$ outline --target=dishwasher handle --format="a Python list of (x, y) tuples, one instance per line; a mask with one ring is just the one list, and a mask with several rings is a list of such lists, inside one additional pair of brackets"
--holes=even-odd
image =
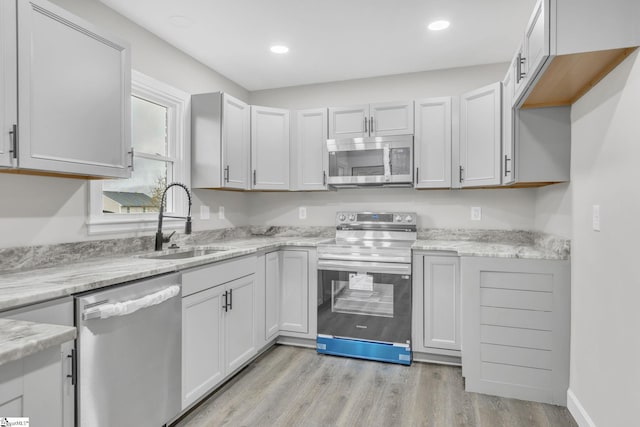
[(101, 304), (97, 306), (91, 307), (83, 311), (82, 316), (82, 320), (99, 319), (106, 319), (111, 317), (128, 315), (142, 309), (158, 305), (176, 296), (180, 293), (180, 285), (172, 285), (166, 288), (148, 295), (138, 298), (122, 302), (109, 303)]

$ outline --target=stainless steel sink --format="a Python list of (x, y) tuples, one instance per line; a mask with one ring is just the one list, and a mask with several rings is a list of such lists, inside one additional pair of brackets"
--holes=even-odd
[(174, 259), (185, 259), (192, 258), (209, 255), (234, 249), (229, 247), (221, 248), (206, 248), (195, 248), (179, 250), (173, 251), (168, 253), (164, 252), (150, 254), (141, 256), (142, 258), (167, 260)]

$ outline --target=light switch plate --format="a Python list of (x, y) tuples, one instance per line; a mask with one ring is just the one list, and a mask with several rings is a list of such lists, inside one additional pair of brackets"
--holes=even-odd
[(209, 220), (210, 218), (210, 210), (209, 206), (203, 205), (201, 205), (200, 208), (200, 219), (203, 220)]
[(601, 231), (600, 222), (601, 222), (600, 207), (599, 205), (593, 205), (592, 208), (592, 227), (594, 231)]
[(223, 220), (225, 219), (225, 210), (224, 206), (219, 206), (218, 213), (218, 219)]
[(471, 207), (471, 220), (478, 221), (480, 221), (482, 216), (482, 211), (481, 207)]
[(307, 212), (306, 207), (299, 207), (299, 219), (306, 219), (307, 217)]

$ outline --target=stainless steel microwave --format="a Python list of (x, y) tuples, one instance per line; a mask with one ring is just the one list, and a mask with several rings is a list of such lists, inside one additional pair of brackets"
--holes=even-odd
[(329, 171), (327, 181), (329, 185), (336, 187), (348, 187), (373, 185), (392, 186), (411, 186), (413, 182), (413, 136), (402, 135), (404, 136), (396, 136), (344, 139), (335, 140), (331, 139), (327, 141)]

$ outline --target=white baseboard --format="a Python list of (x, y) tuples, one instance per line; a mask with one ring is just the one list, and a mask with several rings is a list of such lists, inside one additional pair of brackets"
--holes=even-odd
[(570, 388), (569, 388), (567, 392), (567, 407), (569, 411), (572, 415), (577, 423), (581, 427), (596, 427), (596, 425), (586, 411)]

